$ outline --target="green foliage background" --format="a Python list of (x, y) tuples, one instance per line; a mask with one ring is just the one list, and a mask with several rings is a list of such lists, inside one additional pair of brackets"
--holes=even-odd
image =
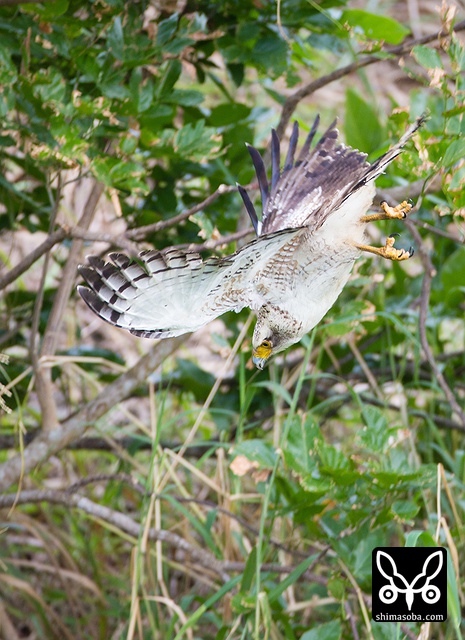
[[(237, 0), (172, 2), (52, 0), (36, 5), (0, 1), (0, 289), (0, 475), (2, 518), (0, 555), (0, 629), (7, 638), (189, 638), (390, 639), (419, 637), (420, 624), (384, 624), (371, 622), (371, 550), (378, 546), (445, 546), (449, 549), (448, 622), (431, 626), (428, 638), (462, 638), (465, 479), (465, 368), (464, 273), (465, 163), (463, 9), (444, 5), (439, 15), (426, 0), (415, 3), (421, 19), (411, 21), (404, 2), (356, 4), (342, 0), (259, 2)], [(377, 185), (390, 204), (412, 196), (417, 205), (408, 223), (381, 223), (370, 227), (371, 242), (382, 245), (385, 234), (402, 232), (401, 245), (415, 244), (416, 258), (399, 264), (362, 257), (340, 299), (319, 327), (262, 373), (251, 369), (249, 313), (229, 314), (195, 337), (154, 346), (94, 320), (76, 295), (77, 265), (89, 253), (201, 243), (207, 250), (234, 251), (236, 239), (247, 233), (247, 221), (234, 183), (252, 184), (254, 175), (245, 141), (265, 150), (272, 125), (283, 135), (292, 118), (307, 132), (318, 112), (325, 127), (337, 114), (344, 141), (376, 158), (404, 132), (409, 122), (427, 110), (431, 118)]]

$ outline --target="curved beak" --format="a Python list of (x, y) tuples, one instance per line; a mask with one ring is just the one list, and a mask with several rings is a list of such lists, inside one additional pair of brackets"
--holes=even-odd
[(258, 369), (263, 370), (270, 356), (272, 351), (271, 347), (265, 347), (261, 345), (252, 351), (252, 360), (255, 365)]
[(263, 370), (266, 364), (267, 360), (266, 358), (260, 358), (256, 356), (253, 356), (252, 359), (253, 362), (258, 369)]

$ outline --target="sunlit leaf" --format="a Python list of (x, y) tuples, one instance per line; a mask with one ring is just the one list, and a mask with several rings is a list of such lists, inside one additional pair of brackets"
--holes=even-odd
[(362, 32), (370, 39), (383, 41), (392, 44), (398, 44), (409, 34), (410, 30), (406, 27), (394, 19), (385, 15), (371, 13), (367, 11), (359, 9), (347, 9), (342, 12), (340, 21), (347, 24), (351, 27)]

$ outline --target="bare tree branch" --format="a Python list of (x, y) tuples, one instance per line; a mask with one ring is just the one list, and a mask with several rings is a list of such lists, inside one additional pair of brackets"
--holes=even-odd
[[(56, 351), (59, 333), (65, 317), (66, 308), (75, 281), (77, 266), (80, 258), (83, 243), (82, 239), (74, 239), (69, 252), (45, 331), (41, 349), (40, 356), (53, 355)], [(45, 431), (50, 431), (58, 428), (58, 420), (50, 369), (46, 369), (41, 366), (41, 361), (35, 350), (35, 341), (36, 331), (33, 326), (31, 352), (35, 378), (35, 386), (41, 410), (42, 426)], [(99, 200), (104, 190), (103, 184), (95, 182), (89, 196), (80, 219), (80, 225), (84, 228), (88, 228), (95, 212)], [(37, 318), (41, 308), (43, 286), (48, 260), (46, 259), (44, 267), (44, 276), (35, 307), (34, 314)], [(59, 206), (59, 189), (55, 209)]]
[(32, 251), (19, 263), (4, 275), (0, 279), (0, 290), (15, 281), (56, 244), (62, 241), (68, 235), (66, 229), (62, 228), (47, 236), (47, 238), (41, 244)]
[[(283, 106), (279, 123), (277, 127), (277, 133), (281, 138), (288, 124), (291, 117), (300, 101), (333, 82), (342, 78), (360, 69), (371, 65), (385, 59), (384, 55), (389, 54), (394, 57), (398, 58), (406, 54), (410, 53), (414, 46), (427, 44), (445, 37), (449, 35), (448, 31), (442, 30), (438, 33), (431, 34), (417, 39), (412, 39), (400, 45), (385, 48), (379, 52), (384, 56), (382, 57), (378, 54), (362, 57), (356, 61), (338, 69), (327, 75), (319, 78), (305, 85), (287, 98)], [(465, 29), (465, 21), (460, 21), (453, 28), (453, 32), (458, 32)]]
[[(32, 490), (22, 492), (18, 494), (14, 493), (0, 495), (0, 508), (10, 508), (18, 504), (27, 504), (43, 502), (63, 505), (77, 508), (94, 517), (102, 520), (118, 528), (132, 536), (138, 538), (142, 531), (141, 525), (127, 515), (94, 502), (86, 497), (73, 493), (50, 490)], [(188, 543), (185, 539), (175, 533), (161, 529), (156, 529), (152, 527), (148, 531), (149, 540), (155, 540), (164, 542), (170, 546), (190, 556), (205, 567), (212, 569), (225, 581), (229, 580), (229, 575), (223, 570), (223, 563), (217, 560), (213, 555), (201, 548)]]
[[(48, 355), (52, 355), (55, 353), (60, 329), (65, 316), (66, 307), (75, 281), (78, 263), (81, 258), (81, 254), (83, 242), (81, 239), (75, 239), (71, 246), (63, 272), (60, 284), (55, 297), (52, 309), (48, 321), (41, 350), (41, 356)], [(104, 190), (103, 184), (95, 182), (89, 196), (78, 224), (78, 228), (87, 229), (92, 221), (97, 205)]]
[[(17, 505), (45, 502), (52, 504), (58, 504), (79, 509), (91, 516), (97, 518), (114, 526), (138, 539), (142, 531), (141, 525), (127, 515), (99, 504), (77, 493), (46, 489), (44, 490), (30, 490), (0, 495), (0, 509), (10, 508)], [(246, 562), (224, 561), (219, 561), (212, 554), (199, 547), (192, 545), (176, 533), (151, 527), (148, 531), (148, 539), (163, 542), (174, 548), (188, 555), (203, 566), (216, 572), (224, 582), (229, 580), (228, 572), (244, 572)], [(327, 578), (312, 573), (312, 568), (329, 552), (326, 546), (315, 558), (313, 562), (304, 574), (305, 578), (319, 584), (327, 585)], [(261, 566), (262, 570), (283, 574), (287, 574), (293, 571), (296, 567), (264, 562)], [(298, 552), (299, 556), (308, 558), (308, 553)], [(296, 553), (294, 549), (288, 553)], [(279, 545), (285, 549), (284, 545)]]
[(420, 220), (412, 220), (411, 222), (416, 226), (436, 235), (446, 238), (450, 240), (459, 244), (465, 244), (465, 236), (461, 237), (457, 235), (448, 232)]
[(70, 237), (77, 238), (85, 241), (106, 243), (113, 246), (122, 248), (129, 254), (134, 257), (138, 255), (140, 251), (140, 247), (126, 238), (125, 235), (115, 235), (99, 232), (93, 232), (76, 226), (68, 229), (68, 235)]
[[(35, 378), (35, 387), (41, 411), (42, 424), (44, 428), (51, 429), (56, 427), (58, 422), (57, 413), (57, 409), (54, 396), (54, 390), (51, 378), (51, 372), (43, 369), (40, 364), (39, 360), (37, 344), (39, 335), (39, 325), (44, 295), (45, 284), (50, 262), (50, 253), (48, 250), (45, 255), (40, 282), (35, 300), (32, 318), (29, 351)], [(50, 236), (58, 214), (60, 205), (62, 190), (62, 175), (58, 174), (58, 184), (55, 195), (52, 212), (49, 224), (49, 234)], [(53, 195), (49, 187), (50, 198), (53, 202)]]
[(88, 403), (78, 412), (71, 416), (54, 430), (50, 432), (43, 432), (24, 450), (23, 454), (18, 454), (6, 462), (0, 465), (0, 491), (4, 490), (19, 480), (22, 474), (29, 472), (39, 464), (62, 449), (85, 433), (86, 429), (91, 426), (114, 406), (130, 395), (167, 357), (173, 353), (186, 338), (186, 335), (176, 338), (167, 339), (157, 344), (130, 369), (101, 391), (92, 401)]
[(226, 245), (248, 237), (249, 236), (255, 236), (255, 232), (251, 227), (228, 235), (213, 239), (210, 239), (201, 244), (184, 244), (176, 245), (176, 248), (180, 248), (189, 251), (193, 251), (200, 252), (206, 250), (211, 250), (223, 245)]

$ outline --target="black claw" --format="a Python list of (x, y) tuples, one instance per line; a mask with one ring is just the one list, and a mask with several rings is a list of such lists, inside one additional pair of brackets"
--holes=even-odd
[(409, 198), (407, 201), (407, 203), (411, 205), (412, 207), (414, 204), (414, 203), (413, 199)]
[(413, 247), (411, 246), (410, 245), (409, 252), (410, 257), (412, 257), (414, 255), (415, 251)]
[(380, 207), (381, 206), (384, 204), (388, 205), (387, 201), (386, 200), (382, 200), (380, 203)]
[(391, 238), (400, 237), (400, 233), (394, 233), (389, 236)]

